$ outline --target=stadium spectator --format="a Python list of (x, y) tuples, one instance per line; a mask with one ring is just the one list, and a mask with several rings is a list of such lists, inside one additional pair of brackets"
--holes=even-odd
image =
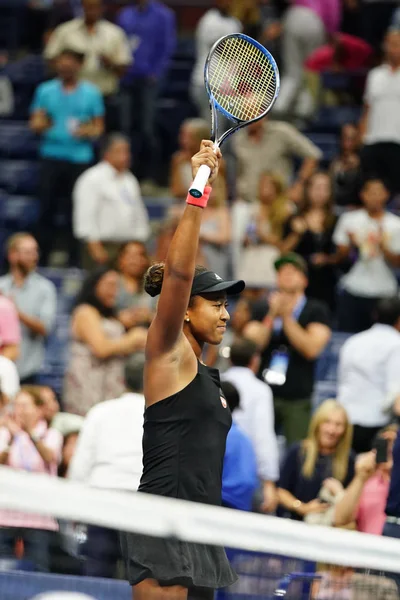
[(0, 295), (0, 355), (5, 357), (15, 362), (19, 356), (21, 339), (21, 332), (18, 313), (14, 304), (10, 299), (4, 296)]
[(361, 163), (364, 177), (374, 177), (384, 180), (391, 193), (400, 193), (400, 173), (398, 167), (400, 156), (400, 120), (398, 108), (398, 99), (400, 88), (400, 30), (389, 30), (385, 38), (385, 62), (369, 72), (366, 84), (364, 100), (364, 112), (360, 124), (361, 135), (364, 145), (361, 151)]
[[(223, 468), (222, 481), (222, 505), (231, 508), (242, 510), (251, 511), (253, 504), (254, 496), (259, 483), (257, 475), (257, 464), (254, 449), (250, 439), (237, 424), (233, 420), (232, 425), (227, 437)], [(221, 383), (222, 393), (233, 416), (235, 412), (240, 406), (240, 397), (238, 391), (234, 385), (227, 381)]]
[(17, 368), (14, 362), (4, 356), (0, 356), (0, 423), (1, 421), (2, 410), (13, 401), (20, 389), (20, 382)]
[[(121, 397), (104, 402), (89, 411), (80, 434), (76, 450), (71, 462), (68, 477), (97, 488), (136, 491), (139, 485), (142, 469), (142, 453), (143, 419), (145, 404), (143, 393), (143, 382), (144, 354), (138, 353), (128, 359), (125, 368), (126, 391)], [(117, 531), (89, 524), (87, 534), (85, 572), (86, 576), (111, 578), (115, 576), (116, 563), (121, 555), (119, 536)]]
[(41, 399), (43, 403), (42, 411), (44, 419), (47, 423), (50, 427), (52, 422), (56, 416), (60, 411), (60, 406), (56, 395), (53, 389), (50, 386), (42, 385), (39, 388), (39, 392)]
[(150, 261), (146, 247), (143, 242), (135, 241), (131, 241), (121, 246), (117, 259), (117, 266), (119, 273), (119, 284), (116, 305), (119, 319), (124, 325), (128, 329), (139, 324), (147, 323), (151, 322), (153, 316), (155, 305), (154, 301), (149, 295), (144, 292), (144, 275), (150, 265)]
[(267, 171), (261, 175), (259, 183), (258, 201), (251, 205), (244, 237), (240, 251), (240, 256), (238, 268), (238, 277), (245, 278), (247, 287), (274, 288), (276, 281), (276, 273), (273, 265), (280, 253), (278, 249), (282, 238), (284, 223), (293, 212), (293, 208), (286, 195), (285, 188), (279, 176)]
[(350, 420), (354, 427), (353, 448), (357, 453), (370, 450), (373, 439), (379, 430), (388, 424), (391, 418), (392, 411), (400, 415), (400, 379), (399, 375), (400, 355), (400, 299), (396, 297), (382, 300), (378, 303), (376, 311), (376, 323), (368, 330), (353, 336), (345, 342), (340, 351), (338, 373), (338, 400), (346, 410)]
[(129, 170), (131, 158), (129, 141), (123, 136), (119, 134), (112, 134), (107, 139), (104, 146), (102, 161), (82, 174), (76, 182), (73, 193), (74, 210), (73, 215), (74, 234), (84, 244), (83, 251), (83, 267), (90, 270), (96, 266), (114, 261), (122, 244), (133, 239), (145, 242), (150, 235), (149, 217), (145, 206), (142, 200), (140, 188), (136, 178)]
[(278, 432), (282, 429), (289, 444), (302, 439), (306, 436), (311, 414), (311, 400), (314, 384), (314, 367), (317, 359), (323, 351), (331, 336), (329, 309), (324, 303), (304, 296), (308, 284), (306, 263), (303, 258), (294, 253), (288, 253), (276, 261), (275, 266), (277, 270), (277, 291), (270, 295), (268, 312), (262, 323), (256, 322), (249, 323), (244, 331), (244, 335), (254, 340), (262, 351), (261, 367), (259, 373), (262, 378), (270, 384), (274, 395), (275, 415), (275, 424)]
[[(52, 476), (57, 476), (57, 466), (61, 457), (62, 437), (58, 431), (47, 427), (46, 422), (42, 418), (42, 401), (36, 390), (28, 386), (21, 389), (13, 404), (13, 413), (6, 418), (6, 423), (0, 429), (0, 464), (6, 465), (12, 468), (37, 473), (45, 473)], [(34, 563), (42, 571), (49, 571), (50, 563), (50, 532), (56, 531), (58, 527), (56, 521), (51, 517), (23, 513), (11, 510), (0, 510), (0, 557), (13, 557), (16, 539), (24, 539), (24, 557)]]
[(41, 160), (40, 194), (41, 210), (38, 232), (43, 264), (47, 263), (50, 253), (54, 246), (54, 230), (57, 215), (62, 211), (67, 220), (69, 259), (71, 263), (78, 263), (78, 247), (72, 233), (72, 192), (76, 179), (90, 164), (94, 158), (93, 144), (104, 131), (104, 104), (100, 93), (94, 85), (85, 81), (79, 81), (79, 73), (83, 60), (83, 55), (64, 48), (56, 60), (57, 78), (42, 83), (36, 90), (31, 109), (30, 128), (41, 137), (39, 153)]
[(341, 501), (335, 506), (335, 526), (344, 526), (351, 522), (356, 521), (357, 530), (368, 534), (382, 535), (386, 519), (385, 511), (389, 490), (393, 462), (392, 455), (393, 445), (397, 436), (398, 426), (389, 426), (378, 433), (377, 438), (388, 440), (388, 453), (386, 462), (377, 463), (375, 451), (361, 455), (355, 466), (356, 476), (346, 490)]
[(312, 175), (305, 184), (304, 203), (299, 215), (292, 216), (287, 221), (284, 228), (284, 238), (279, 246), (283, 253), (294, 251), (306, 260), (308, 269), (308, 287), (306, 292), (309, 297), (324, 301), (333, 311), (335, 304), (336, 273), (331, 261), (335, 254), (335, 246), (332, 240), (336, 219), (333, 209), (332, 187), (330, 176), (326, 173), (320, 172)]
[(223, 374), (223, 380), (231, 383), (236, 387), (240, 396), (240, 404), (233, 416), (234, 421), (249, 438), (255, 451), (257, 462), (257, 473), (262, 487), (261, 492), (261, 511), (266, 512), (274, 512), (277, 504), (277, 497), (275, 484), (279, 477), (279, 461), (277, 440), (274, 429), (274, 411), (272, 393), (268, 385), (258, 379), (256, 375), (260, 365), (260, 354), (255, 343), (244, 338), (237, 338), (232, 345), (230, 353), (230, 361), (232, 366)]
[(332, 478), (342, 483), (345, 488), (354, 478), (354, 456), (351, 451), (352, 427), (343, 408), (335, 400), (326, 400), (313, 414), (306, 439), (291, 446), (288, 450), (281, 471), (278, 490), (279, 502), (282, 508), (282, 515), (295, 520), (303, 520), (307, 515), (326, 512), (330, 505), (319, 500), (319, 493), (326, 481)]
[(84, 416), (95, 405), (105, 400), (120, 396), (124, 390), (124, 365), (126, 356), (143, 348), (147, 332), (141, 328), (134, 328), (125, 334), (123, 325), (117, 320), (115, 307), (118, 288), (118, 273), (109, 267), (101, 267), (88, 276), (76, 300), (71, 322), (71, 335), (70, 356), (64, 379), (63, 405), (67, 412)]
[(231, 16), (230, 12), (231, 8), (231, 0), (214, 0), (214, 6), (206, 12), (197, 24), (195, 33), (196, 47), (196, 60), (191, 79), (191, 97), (200, 114), (201, 118), (208, 122), (210, 121), (210, 117), (209, 100), (204, 87), (204, 67), (209, 50), (218, 39), (225, 35), (242, 32), (242, 26), (239, 20)]
[(36, 383), (44, 361), (46, 337), (50, 334), (55, 324), (57, 297), (54, 284), (36, 271), (39, 258), (39, 248), (35, 238), (28, 233), (20, 232), (10, 237), (7, 242), (7, 253), (10, 269), (7, 275), (0, 277), (0, 289), (2, 293), (12, 299), (17, 309), (21, 327), (22, 336), (19, 356), (17, 363), (21, 384)]
[(348, 259), (356, 250), (356, 259), (350, 270), (341, 280), (342, 290), (338, 299), (338, 329), (341, 331), (357, 333), (370, 327), (373, 322), (372, 314), (379, 298), (393, 296), (398, 289), (394, 268), (400, 265), (400, 218), (384, 209), (390, 193), (380, 179), (372, 179), (365, 182), (361, 191), (361, 197), (364, 207), (361, 209), (345, 213), (340, 217), (334, 231), (333, 240), (337, 247), (336, 256), (331, 258), (333, 262), (340, 263)]
[(332, 162), (330, 166), (330, 172), (332, 179), (334, 204), (337, 206), (351, 209), (360, 206), (359, 194), (362, 181), (360, 163), (360, 141), (358, 127), (350, 122), (341, 127), (340, 144), (340, 150), (338, 155)]
[(157, 176), (160, 157), (159, 145), (155, 127), (155, 119), (156, 103), (160, 89), (168, 70), (170, 62), (176, 46), (176, 33), (175, 14), (165, 4), (157, 0), (135, 0), (122, 9), (117, 19), (118, 24), (125, 32), (129, 39), (132, 52), (133, 61), (122, 81), (122, 107), (123, 131), (128, 135), (137, 134), (138, 160), (138, 178), (154, 180)]
[(53, 31), (47, 43), (44, 53), (46, 59), (53, 61), (64, 48), (70, 48), (83, 54), (85, 58), (80, 73), (80, 78), (89, 81), (98, 87), (103, 96), (106, 110), (106, 127), (108, 131), (120, 130), (119, 118), (116, 113), (117, 109), (117, 97), (120, 79), (132, 61), (130, 45), (124, 31), (119, 27), (103, 18), (103, 0), (82, 0), (83, 18), (78, 17), (59, 26)]
[[(393, 463), (390, 484), (388, 497), (385, 510), (386, 516), (386, 521), (383, 530), (383, 536), (396, 538), (400, 538), (400, 432), (399, 430), (393, 448)], [(397, 573), (394, 577), (398, 586), (400, 585), (400, 578)]]
[(79, 430), (70, 432), (64, 436), (61, 461), (58, 470), (58, 476), (62, 478), (66, 478), (68, 473), (69, 468), (73, 457), (76, 451), (76, 449), (80, 432), (80, 428)]
[(287, 115), (308, 116), (312, 114), (313, 104), (307, 88), (302, 87), (305, 62), (312, 52), (324, 44), (327, 39), (339, 31), (341, 16), (341, 0), (291, 0), (283, 19), (282, 30), (282, 68), (283, 74), (281, 90), (275, 106), (276, 112)]

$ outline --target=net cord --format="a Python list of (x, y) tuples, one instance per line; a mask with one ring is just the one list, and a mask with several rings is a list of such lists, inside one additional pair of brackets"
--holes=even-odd
[(0, 508), (53, 516), (57, 518), (98, 525), (114, 529), (145, 534), (157, 537), (174, 537), (182, 540), (275, 554), (331, 564), (400, 573), (400, 540), (331, 528), (312, 526), (286, 519), (248, 513), (217, 507), (139, 493), (131, 493), (96, 489), (76, 482), (14, 470), (9, 467), (0, 466)]

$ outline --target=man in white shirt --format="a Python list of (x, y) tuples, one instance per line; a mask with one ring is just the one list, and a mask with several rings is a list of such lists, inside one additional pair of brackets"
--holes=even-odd
[(380, 179), (370, 179), (365, 182), (360, 195), (365, 208), (345, 213), (340, 217), (333, 235), (333, 240), (337, 247), (337, 254), (331, 261), (339, 263), (347, 259), (350, 255), (352, 250), (357, 252), (358, 256), (350, 270), (342, 279), (341, 283), (343, 289), (338, 302), (338, 330), (348, 332), (357, 333), (370, 327), (373, 323), (372, 314), (379, 298), (390, 297), (396, 294), (398, 286), (393, 268), (400, 266), (400, 218), (384, 209), (390, 193)]
[[(85, 483), (93, 487), (106, 489), (123, 490), (130, 492), (137, 490), (142, 472), (142, 453), (143, 419), (145, 404), (143, 393), (143, 382), (144, 354), (138, 353), (130, 357), (125, 368), (125, 376), (127, 391), (121, 398), (102, 402), (89, 411), (80, 433), (75, 454), (72, 459), (67, 478)], [(86, 549), (87, 559), (85, 565), (85, 574), (89, 576), (114, 577), (116, 562), (120, 557), (119, 532), (101, 527), (89, 526)]]
[(361, 135), (364, 142), (364, 146), (361, 152), (361, 164), (365, 176), (375, 175), (384, 180), (392, 193), (400, 193), (400, 113), (399, 108), (400, 86), (400, 30), (394, 29), (388, 32), (385, 39), (385, 50), (386, 62), (370, 71), (367, 79), (364, 100), (364, 113), (360, 123)]
[(277, 504), (277, 496), (275, 484), (279, 477), (279, 463), (278, 446), (274, 426), (274, 412), (272, 392), (268, 385), (260, 380), (256, 376), (260, 366), (260, 355), (256, 344), (252, 341), (241, 337), (232, 344), (230, 355), (231, 367), (223, 374), (222, 379), (235, 385), (240, 395), (240, 405), (233, 415), (234, 421), (249, 438), (255, 451), (257, 463), (257, 474), (262, 483), (262, 494), (263, 498), (261, 508), (263, 512), (274, 512)]
[(229, 11), (231, 7), (231, 0), (215, 0), (215, 7), (208, 10), (198, 22), (195, 33), (196, 45), (196, 62), (192, 73), (191, 86), (191, 92), (192, 100), (198, 108), (201, 117), (208, 122), (210, 118), (209, 100), (204, 87), (204, 67), (208, 53), (211, 48), (216, 41), (223, 36), (235, 33), (239, 33), (243, 30), (240, 21), (230, 15)]
[(78, 179), (74, 188), (73, 197), (74, 206), (73, 219), (74, 235), (84, 243), (83, 266), (88, 269), (96, 265), (103, 264), (115, 259), (122, 244), (132, 240), (144, 242), (148, 239), (150, 232), (149, 219), (147, 210), (142, 200), (139, 184), (136, 178), (130, 171), (131, 156), (129, 140), (120, 134), (111, 134), (105, 142), (102, 161), (82, 174)]
[(368, 330), (353, 336), (346, 341), (340, 352), (338, 374), (338, 400), (345, 408), (354, 427), (353, 447), (356, 452), (365, 452), (371, 450), (371, 444), (377, 431), (389, 423), (392, 413), (400, 414), (400, 299), (396, 297), (381, 300), (378, 304), (376, 312), (378, 322)]
[(107, 131), (119, 130), (119, 119), (116, 113), (116, 95), (119, 90), (119, 83), (128, 66), (132, 63), (131, 49), (128, 38), (122, 28), (102, 18), (103, 12), (103, 0), (83, 0), (82, 4), (83, 12), (83, 17), (73, 19), (56, 27), (49, 39), (44, 52), (45, 59), (54, 60), (64, 48), (69, 48), (77, 51), (85, 55), (80, 77), (93, 83), (99, 88), (104, 97), (106, 110)]

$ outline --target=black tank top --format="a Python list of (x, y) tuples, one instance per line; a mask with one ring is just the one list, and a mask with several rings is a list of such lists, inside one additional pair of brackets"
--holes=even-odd
[(147, 408), (144, 419), (143, 454), (143, 473), (138, 491), (216, 505), (221, 505), (222, 471), (226, 440), (232, 421), (230, 411), (220, 387), (219, 371), (199, 363), (197, 376), (183, 390)]

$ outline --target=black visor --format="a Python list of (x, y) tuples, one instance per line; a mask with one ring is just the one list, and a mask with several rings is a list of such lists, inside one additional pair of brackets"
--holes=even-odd
[(193, 281), (191, 293), (191, 296), (217, 292), (226, 292), (227, 295), (236, 295), (242, 292), (245, 287), (245, 283), (243, 280), (229, 281), (225, 281), (217, 274), (211, 271), (207, 271), (196, 276)]

